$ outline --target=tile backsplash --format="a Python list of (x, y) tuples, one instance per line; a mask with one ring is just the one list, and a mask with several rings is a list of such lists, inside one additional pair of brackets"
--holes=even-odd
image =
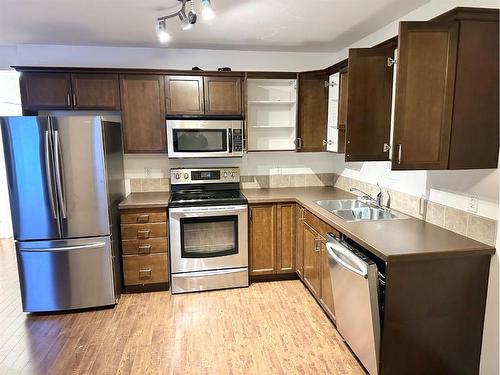
[[(426, 200), (416, 196), (390, 189), (383, 189), (389, 192), (392, 208), (414, 217), (418, 218), (468, 237), (493, 246), (495, 245), (497, 229), (497, 221), (454, 208)], [(276, 188), (318, 186), (332, 186), (347, 191), (353, 186), (375, 196), (379, 191), (376, 185), (332, 173), (321, 173), (319, 174), (292, 174), (270, 175), (257, 175), (241, 176), (241, 185), (243, 189)], [(170, 191), (170, 180), (166, 178), (131, 178), (130, 183), (131, 192)]]
[[(395, 209), (409, 215), (426, 221), (433, 224), (447, 229), (489, 245), (495, 246), (497, 229), (497, 221), (492, 219), (476, 215), (472, 213), (426, 200), (416, 196), (389, 189), (383, 188), (384, 192), (388, 191), (390, 196), (391, 202), (390, 206)], [(374, 196), (378, 193), (378, 189), (376, 185), (343, 176), (338, 176), (334, 185), (336, 187), (346, 191), (353, 187), (360, 189)], [(387, 193), (385, 197), (387, 204)]]

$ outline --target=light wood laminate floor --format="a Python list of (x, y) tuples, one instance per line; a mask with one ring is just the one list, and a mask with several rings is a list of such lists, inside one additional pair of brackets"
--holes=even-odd
[(249, 288), (171, 296), (170, 292), (122, 295), (117, 308), (95, 311), (66, 314), (30, 315), (22, 312), (13, 242), (3, 240), (0, 244), (0, 374), (259, 374), (364, 374), (363, 370), (328, 319), (299, 280), (251, 284)]

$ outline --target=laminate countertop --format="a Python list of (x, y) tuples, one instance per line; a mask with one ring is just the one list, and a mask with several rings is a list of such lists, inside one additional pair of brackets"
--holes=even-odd
[(166, 192), (142, 192), (132, 193), (127, 196), (123, 201), (119, 203), (119, 209), (127, 209), (150, 208), (167, 208), (170, 196), (170, 192)]
[[(247, 197), (249, 204), (291, 202), (295, 202), (301, 205), (309, 211), (359, 244), (378, 257), (386, 261), (396, 261), (463, 256), (491, 255), (495, 253), (495, 248), (416, 218), (410, 217), (406, 219), (377, 221), (346, 222), (317, 205), (314, 201), (329, 199), (351, 199), (357, 197), (353, 194), (331, 187), (298, 187), (294, 188), (243, 189), (242, 193)], [(131, 208), (168, 207), (169, 191), (160, 193), (132, 193), (118, 206), (122, 209)]]

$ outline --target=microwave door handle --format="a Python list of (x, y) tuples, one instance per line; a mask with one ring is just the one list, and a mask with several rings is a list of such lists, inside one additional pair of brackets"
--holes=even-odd
[(230, 127), (228, 130), (228, 152), (231, 153), (232, 153), (232, 148), (233, 150), (232, 143), (232, 130)]

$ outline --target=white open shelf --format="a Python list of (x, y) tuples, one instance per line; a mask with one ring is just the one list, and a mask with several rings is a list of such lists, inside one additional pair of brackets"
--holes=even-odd
[(248, 113), (247, 121), (248, 127), (248, 148), (250, 151), (255, 150), (263, 151), (274, 150), (291, 150), (295, 149), (296, 130), (296, 80), (286, 79), (248, 79), (247, 83)]

